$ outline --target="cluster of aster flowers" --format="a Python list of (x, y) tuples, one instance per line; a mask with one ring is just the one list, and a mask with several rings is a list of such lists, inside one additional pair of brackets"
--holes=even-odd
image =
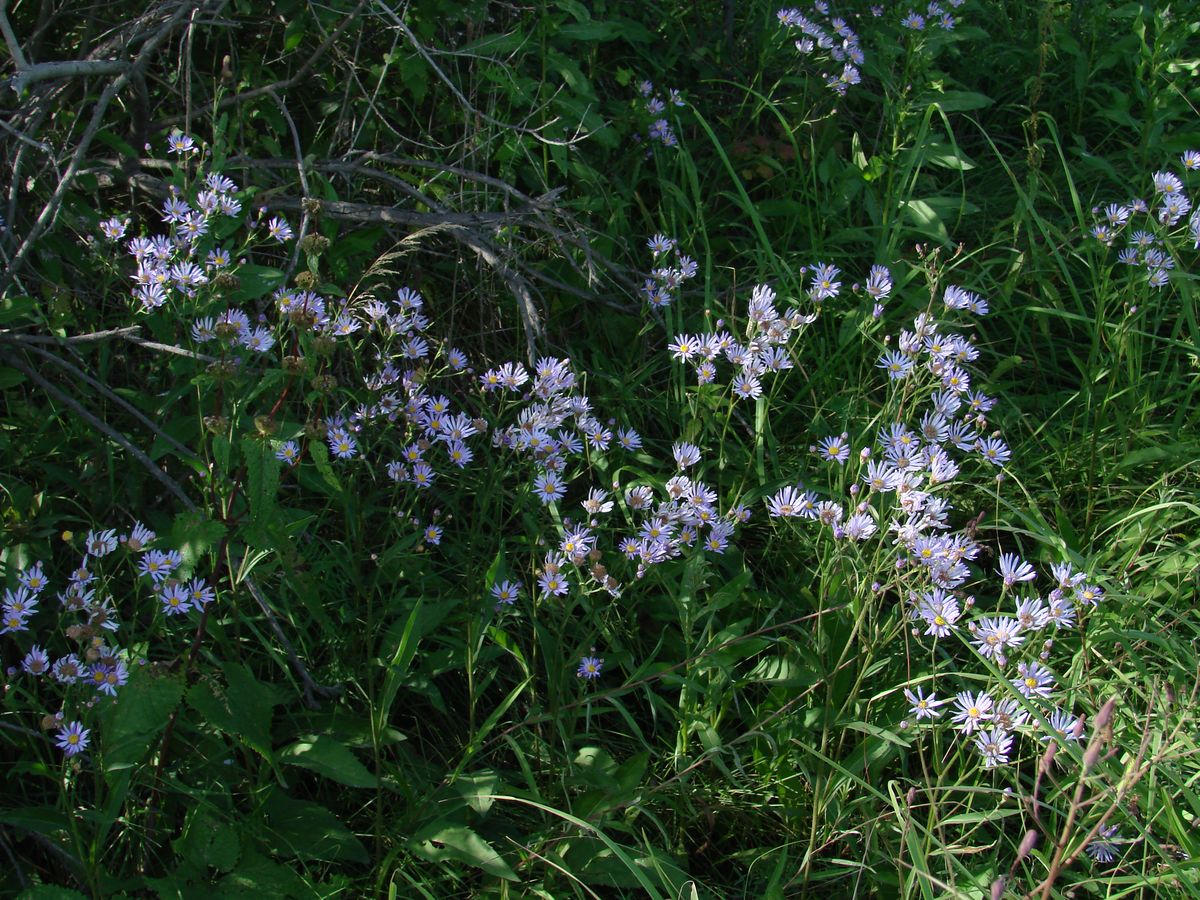
[[(178, 551), (150, 548), (157, 535), (138, 522), (128, 534), (118, 536), (115, 529), (92, 530), (84, 538), (83, 555), (58, 594), (57, 627), (75, 647), (54, 657), (40, 642), (21, 648), (29, 636), (51, 641), (55, 636), (52, 630), (40, 634), (32, 625), (43, 611), (39, 606), (50, 583), (40, 560), (17, 572), (17, 585), (4, 591), (1, 635), (8, 634), (21, 658), (19, 667), (11, 664), (5, 671), (9, 680), (23, 675), (34, 682), (56, 685), (56, 704), (92, 707), (100, 694), (113, 698), (129, 678), (130, 655), (114, 643), (122, 624), (113, 596), (114, 572), (101, 573), (108, 565), (102, 561), (120, 551), (139, 578), (148, 584), (166, 618), (202, 609), (215, 599), (215, 591), (199, 576), (186, 581), (175, 576), (183, 560)], [(66, 722), (62, 709), (50, 715), (55, 726), (61, 729), (57, 745), (70, 757), (88, 748), (90, 731), (79, 721)], [(28, 692), (43, 706), (50, 702), (32, 684)], [(72, 688), (89, 685), (95, 692), (83, 698)]]
[[(914, 725), (938, 722), (952, 701), (951, 725), (972, 742), (986, 769), (1011, 761), (1017, 733), (1077, 740), (1083, 735), (1081, 719), (1059, 707), (1057, 680), (1046, 664), (1053, 644), (1052, 630), (1074, 627), (1083, 609), (1098, 604), (1104, 593), (1090, 578), (1065, 564), (1052, 568), (1054, 585), (1044, 598), (1031, 591), (1035, 568), (1014, 554), (1000, 554), (998, 573), (1001, 609), (984, 614), (966, 586), (976, 577), (983, 549), (969, 527), (952, 531), (953, 494), (964, 481), (963, 472), (1001, 475), (1011, 453), (998, 432), (989, 433), (988, 415), (995, 401), (972, 386), (972, 366), (979, 354), (972, 341), (926, 311), (919, 314), (879, 361), (895, 391), (904, 395), (907, 415), (881, 427), (874, 447), (864, 446), (855, 454), (847, 433), (826, 436), (809, 448), (823, 466), (833, 465), (840, 474), (830, 481), (845, 483), (840, 470), (853, 463), (856, 468), (844, 498), (799, 484), (786, 486), (764, 500), (770, 519), (807, 518), (845, 549), (869, 541), (884, 541), (893, 570), (887, 580), (905, 600), (914, 635), (939, 640), (955, 637), (1007, 674), (1006, 680), (990, 689), (959, 691), (951, 701), (919, 687), (905, 691)], [(957, 285), (942, 290), (943, 318), (988, 312), (987, 300)], [(872, 300), (885, 301), (893, 288), (888, 271), (875, 266), (867, 282)], [(1035, 703), (1039, 720), (1028, 714)]]
[[(964, 0), (951, 0), (945, 5), (935, 0), (931, 0), (926, 7), (924, 13), (909, 8), (900, 20), (901, 27), (914, 31), (922, 31), (930, 27), (936, 27), (946, 31), (954, 30), (956, 22), (952, 13), (947, 10), (946, 5), (953, 9), (963, 6)], [(881, 16), (885, 13), (882, 7), (873, 6), (872, 13), (876, 16)]]
[[(1123, 203), (1109, 203), (1091, 210), (1098, 220), (1091, 230), (1091, 236), (1111, 248), (1122, 234), (1126, 234), (1126, 245), (1118, 253), (1118, 261), (1123, 264), (1144, 269), (1148, 285), (1159, 288), (1166, 285), (1176, 264), (1174, 252), (1182, 248), (1182, 241), (1191, 241), (1191, 250), (1200, 249), (1200, 207), (1195, 208), (1186, 192), (1183, 179), (1174, 172), (1164, 170), (1153, 173), (1153, 197), (1150, 203), (1143, 198), (1135, 198)], [(1185, 173), (1200, 171), (1200, 151), (1188, 150), (1181, 155), (1180, 162)], [(1186, 215), (1186, 234), (1181, 234), (1180, 224)]]
[[(697, 383), (702, 385), (715, 383), (718, 376), (718, 364), (723, 357), (736, 371), (729, 382), (732, 395), (740, 399), (755, 399), (763, 394), (762, 377), (769, 372), (778, 372), (793, 368), (794, 363), (787, 346), (815, 319), (815, 313), (803, 314), (797, 311), (781, 314), (775, 307), (776, 294), (768, 285), (758, 285), (753, 290), (749, 303), (747, 328), (742, 340), (723, 328), (724, 320), (718, 320), (716, 332), (695, 334), (679, 333), (667, 347), (674, 359), (694, 365)], [(837, 271), (833, 267), (825, 267), (823, 278)], [(837, 292), (833, 287), (830, 297)]]
[[(647, 129), (646, 138), (651, 142), (661, 143), (664, 147), (674, 147), (678, 145), (678, 138), (672, 125), (666, 117), (669, 107), (683, 107), (687, 104), (680, 91), (673, 88), (668, 90), (665, 97), (656, 90), (652, 82), (645, 80), (639, 84), (639, 91), (644, 101), (645, 112), (653, 120)], [(635, 135), (633, 139), (641, 141), (640, 135)]]
[(779, 9), (776, 16), (783, 27), (800, 31), (802, 36), (795, 40), (795, 46), (802, 56), (825, 68), (821, 75), (824, 85), (840, 97), (844, 97), (850, 86), (861, 83), (860, 67), (866, 59), (858, 36), (843, 17), (831, 15), (828, 3), (817, 0), (808, 15), (796, 8)]
[(653, 257), (655, 267), (644, 281), (641, 292), (651, 308), (664, 309), (672, 303), (683, 283), (697, 275), (698, 266), (694, 259), (683, 254), (679, 249), (675, 239), (662, 234), (654, 234), (646, 243)]

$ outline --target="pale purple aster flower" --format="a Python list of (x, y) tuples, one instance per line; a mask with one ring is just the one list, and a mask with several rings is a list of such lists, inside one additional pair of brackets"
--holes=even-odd
[(1119, 852), (1118, 844), (1121, 840), (1117, 825), (1105, 825), (1100, 828), (1097, 837), (1087, 845), (1086, 852), (1095, 862), (1109, 863), (1115, 860)]
[(84, 728), (82, 723), (78, 721), (73, 721), (62, 728), (57, 737), (56, 746), (64, 752), (66, 756), (72, 757), (84, 751), (89, 743), (90, 730)]
[(578, 677), (589, 679), (595, 679), (600, 676), (604, 661), (603, 659), (595, 657), (588, 657), (586, 656), (581, 659), (577, 672)]
[(677, 442), (672, 447), (672, 453), (678, 467), (682, 469), (699, 463), (701, 456), (700, 450), (696, 445), (685, 442)]
[(1017, 668), (1018, 678), (1012, 681), (1013, 686), (1026, 698), (1038, 697), (1048, 698), (1052, 692), (1055, 681), (1053, 675), (1037, 661), (1029, 663), (1019, 663)]
[(978, 439), (975, 446), (983, 458), (994, 465), (1001, 466), (1008, 462), (1011, 457), (1011, 452), (1005, 442), (999, 438), (992, 437)]
[(491, 592), (498, 606), (510, 606), (514, 605), (519, 596), (521, 588), (519, 583), (508, 580), (505, 580), (494, 585)]
[(964, 734), (970, 734), (982, 727), (983, 723), (991, 720), (994, 701), (986, 692), (973, 693), (969, 692), (960, 692), (955, 699), (955, 708), (952, 716), (952, 720)]
[(821, 459), (827, 462), (836, 462), (843, 465), (850, 457), (850, 447), (848, 443), (848, 435), (844, 433), (837, 436), (830, 436), (820, 439), (817, 452)]
[(536, 478), (534, 484), (534, 490), (544, 506), (561, 499), (565, 495), (566, 489), (562, 478), (553, 472), (542, 472)]
[(292, 439), (283, 443), (275, 452), (275, 458), (280, 461), (292, 466), (296, 465), (299, 461), (300, 457), (300, 448), (298, 443)]
[(291, 239), (294, 235), (292, 229), (282, 217), (276, 216), (269, 221), (267, 227), (267, 235), (281, 244)]
[(196, 149), (195, 140), (191, 137), (178, 130), (173, 130), (167, 138), (168, 153), (182, 154), (192, 152)]
[(35, 644), (27, 653), (22, 660), (22, 668), (24, 672), (35, 676), (39, 676), (47, 673), (50, 669), (50, 661), (48, 655), (44, 649)]
[(170, 616), (185, 614), (191, 607), (189, 594), (185, 587), (177, 583), (165, 586), (159, 595), (163, 613)]
[(1016, 554), (1002, 553), (1000, 557), (998, 573), (1002, 578), (1005, 587), (1012, 587), (1017, 583), (1031, 581), (1036, 578), (1036, 572), (1031, 564), (1021, 559)]
[(937, 698), (935, 692), (925, 695), (922, 688), (918, 686), (915, 691), (905, 688), (903, 692), (910, 706), (910, 712), (917, 720), (939, 718), (944, 712), (939, 708), (950, 701)]
[(985, 768), (992, 768), (1008, 762), (1012, 744), (1012, 735), (997, 727), (989, 730), (980, 730), (975, 739), (975, 744), (983, 758)]

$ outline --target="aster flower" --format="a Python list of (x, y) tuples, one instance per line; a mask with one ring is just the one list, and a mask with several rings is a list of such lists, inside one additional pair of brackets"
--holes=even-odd
[(985, 768), (991, 768), (1009, 762), (1009, 756), (1012, 745), (1012, 736), (1007, 731), (997, 728), (982, 730), (976, 735), (975, 744), (983, 759)]
[(498, 606), (510, 606), (514, 605), (519, 596), (521, 587), (519, 583), (513, 582), (509, 580), (505, 580), (494, 585), (491, 592)]
[(145, 550), (148, 544), (155, 540), (157, 534), (140, 522), (136, 522), (129, 535), (125, 540), (126, 547), (131, 550), (137, 552)]
[(334, 429), (326, 436), (330, 451), (337, 459), (349, 459), (357, 455), (358, 447), (355, 438), (347, 432), (341, 429)]
[(105, 556), (115, 550), (118, 544), (115, 529), (109, 529), (101, 531), (89, 531), (85, 539), (85, 552), (89, 555), (98, 558)]
[(796, 487), (786, 486), (780, 490), (768, 500), (767, 506), (769, 517), (793, 517), (801, 515), (802, 502), (804, 497)]
[(35, 644), (27, 653), (22, 660), (22, 670), (28, 674), (39, 676), (48, 673), (51, 667), (48, 655), (44, 649)]
[(974, 642), (981, 655), (999, 662), (1004, 658), (1006, 648), (1020, 646), (1024, 641), (1019, 622), (1013, 618), (1005, 616), (992, 617), (980, 620), (975, 632)]
[(425, 543), (431, 545), (439, 545), (443, 534), (443, 529), (439, 526), (431, 524), (425, 528), (422, 534), (422, 538)]
[(1011, 453), (1006, 443), (999, 438), (994, 437), (976, 440), (976, 448), (985, 460), (997, 466), (1001, 466), (1008, 462), (1011, 457)]
[(577, 676), (581, 678), (591, 679), (595, 679), (599, 677), (603, 666), (604, 660), (600, 658), (584, 656), (581, 660), (577, 672)]
[(939, 708), (950, 701), (943, 699), (938, 699), (934, 693), (925, 695), (921, 687), (917, 687), (915, 691), (905, 688), (903, 692), (910, 706), (910, 712), (918, 721), (925, 718), (932, 719), (939, 718), (944, 712)]
[(174, 130), (169, 135), (167, 141), (168, 153), (183, 154), (193, 152), (196, 148), (195, 142), (193, 138), (178, 130)]
[(1101, 863), (1109, 863), (1115, 860), (1119, 852), (1118, 845), (1121, 839), (1117, 825), (1105, 825), (1100, 828), (1097, 837), (1086, 846), (1086, 853), (1094, 860)]
[(194, 609), (201, 610), (210, 602), (215, 599), (215, 589), (200, 577), (195, 577), (185, 586), (189, 602)]
[(267, 233), (269, 237), (280, 243), (284, 243), (295, 235), (286, 221), (282, 217), (276, 216), (269, 221), (267, 227)]
[(847, 434), (843, 433), (842, 435), (823, 437), (818, 443), (818, 455), (825, 461), (843, 464), (849, 459), (850, 451)]
[(300, 448), (298, 443), (292, 439), (283, 443), (275, 452), (275, 458), (280, 461), (292, 466), (296, 465), (300, 458)]
[(886, 370), (890, 379), (899, 380), (908, 376), (914, 368), (914, 363), (911, 357), (901, 352), (892, 350), (885, 353), (876, 364), (879, 368)]
[(169, 616), (185, 614), (191, 607), (189, 593), (183, 585), (176, 583), (164, 586), (159, 595), (163, 613)]
[(542, 472), (536, 478), (534, 484), (534, 491), (544, 505), (554, 502), (562, 498), (566, 490), (565, 485), (561, 477), (552, 472)]
[(68, 654), (55, 661), (51, 673), (55, 680), (64, 684), (75, 684), (83, 672), (83, 667), (76, 654)]
[(675, 247), (676, 241), (662, 234), (656, 234), (647, 241), (647, 246), (655, 257), (668, 252)]
[(19, 573), (18, 578), (19, 583), (30, 591), (35, 596), (45, 589), (48, 583), (43, 568), (42, 562), (38, 561), (24, 569)]
[(78, 721), (73, 721), (64, 726), (58, 734), (55, 745), (64, 752), (66, 756), (72, 757), (84, 751), (89, 743), (90, 730), (84, 728), (82, 723)]
[(969, 692), (960, 692), (955, 699), (955, 708), (952, 716), (952, 720), (964, 734), (970, 734), (982, 727), (983, 723), (991, 721), (994, 701), (986, 692), (973, 693)]
[(538, 584), (541, 589), (543, 597), (556, 596), (560, 596), (566, 594), (569, 589), (569, 581), (558, 572), (545, 571), (538, 578)]
[(678, 467), (681, 469), (697, 464), (701, 458), (700, 450), (696, 445), (686, 442), (677, 442), (672, 447), (672, 453)]
[(1033, 581), (1036, 577), (1036, 573), (1031, 564), (1010, 553), (1001, 553), (998, 572), (1002, 578), (1005, 587), (1012, 587), (1015, 583)]
[(1018, 678), (1012, 681), (1013, 686), (1026, 698), (1038, 697), (1048, 698), (1052, 692), (1055, 681), (1053, 675), (1037, 661), (1029, 663), (1018, 663)]

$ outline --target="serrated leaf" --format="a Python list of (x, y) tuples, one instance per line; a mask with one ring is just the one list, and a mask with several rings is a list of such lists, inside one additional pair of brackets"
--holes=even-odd
[(275, 500), (279, 483), (280, 461), (276, 459), (270, 445), (264, 441), (247, 438), (242, 441), (242, 450), (247, 472), (246, 495), (250, 508), (251, 522), (261, 528), (269, 527), (275, 518), (276, 510)]
[(120, 688), (117, 702), (104, 704), (100, 714), (100, 735), (106, 772), (112, 772), (134, 766), (142, 761), (182, 699), (184, 691), (182, 681), (174, 675), (162, 676), (152, 674), (148, 668), (134, 666), (127, 684)]
[(317, 735), (305, 738), (280, 751), (279, 756), (281, 762), (300, 766), (344, 785), (362, 788), (375, 788), (378, 780), (346, 746), (327, 735)]
[(345, 860), (365, 864), (370, 858), (359, 840), (328, 809), (315, 803), (293, 799), (279, 789), (275, 789), (262, 807), (268, 831), (266, 837), (271, 848), (277, 855), (302, 859), (316, 859), (330, 861)]
[[(236, 303), (256, 299), (269, 293), (284, 284), (286, 280), (286, 275), (282, 270), (272, 267), (249, 264), (238, 267), (236, 274), (240, 281), (240, 285), (237, 291), (233, 292), (232, 298)], [(265, 111), (269, 112), (271, 107), (266, 107)]]
[(434, 862), (442, 862), (449, 859), (466, 863), (494, 876), (513, 881), (517, 880), (516, 874), (500, 854), (486, 841), (470, 828), (438, 822), (417, 833), (409, 843), (410, 849), (417, 855)]
[(187, 703), (202, 715), (207, 722), (224, 732), (241, 738), (248, 746), (269, 761), (273, 759), (270, 729), (273, 707), (280, 702), (274, 689), (257, 681), (253, 674), (241, 664), (229, 662), (223, 666), (228, 686), (224, 691), (217, 691), (211, 684), (202, 682), (188, 690)]

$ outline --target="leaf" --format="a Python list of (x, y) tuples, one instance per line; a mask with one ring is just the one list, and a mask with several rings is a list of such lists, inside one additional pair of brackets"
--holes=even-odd
[(434, 862), (441, 862), (448, 859), (457, 860), (478, 868), (491, 875), (513, 881), (517, 880), (516, 874), (500, 854), (486, 841), (475, 832), (463, 826), (449, 825), (439, 821), (415, 834), (409, 844), (410, 849), (417, 855)]
[(961, 112), (984, 108), (993, 104), (993, 99), (982, 93), (966, 91), (947, 91), (931, 98), (930, 103), (939, 106), (944, 112)]
[(239, 266), (235, 273), (240, 281), (240, 287), (232, 294), (231, 299), (235, 302), (243, 302), (256, 299), (269, 293), (284, 284), (286, 280), (286, 274), (277, 268), (250, 264)]
[(310, 441), (309, 446), (309, 453), (325, 482), (335, 494), (340, 494), (344, 491), (341, 483), (331, 466), (329, 452), (325, 444), (319, 441)]
[(153, 743), (182, 699), (184, 691), (181, 680), (175, 676), (158, 676), (145, 667), (135, 667), (131, 673), (128, 683), (121, 688), (116, 702), (106, 703), (99, 716), (105, 771), (112, 772), (131, 767), (142, 762)]
[(268, 830), (267, 841), (274, 853), (286, 857), (332, 861), (344, 860), (362, 863), (368, 862), (369, 856), (360, 841), (326, 808), (317, 804), (292, 798), (276, 787), (262, 807)]
[(24, 382), (26, 377), (23, 373), (15, 369), (7, 367), (0, 367), (0, 390), (6, 390)]
[(209, 810), (194, 809), (189, 813), (182, 836), (174, 843), (175, 850), (188, 862), (202, 871), (210, 866), (222, 872), (230, 872), (236, 865), (240, 856), (240, 833), (233, 823), (221, 820)]
[(344, 785), (361, 788), (373, 788), (377, 786), (377, 779), (346, 746), (327, 735), (316, 735), (299, 741), (280, 751), (279, 757), (282, 762), (300, 766)]
[(273, 759), (270, 729), (272, 710), (280, 701), (274, 689), (259, 682), (250, 671), (239, 663), (227, 662), (223, 667), (228, 686), (224, 692), (218, 693), (211, 684), (202, 682), (192, 687), (187, 694), (187, 703), (203, 716), (206, 721), (226, 733), (239, 737), (252, 749), (269, 761)]
[(242, 441), (242, 449), (247, 471), (246, 495), (250, 508), (251, 523), (260, 533), (271, 525), (278, 516), (275, 501), (279, 483), (280, 461), (276, 459), (270, 445), (265, 441), (247, 438)]
[(966, 154), (953, 145), (935, 142), (926, 144), (919, 149), (923, 161), (933, 165), (957, 171), (967, 171), (976, 167)]
[(73, 889), (52, 885), (41, 884), (27, 888), (18, 895), (18, 900), (86, 900), (85, 895)]
[(226, 532), (226, 525), (208, 518), (202, 510), (181, 513), (176, 516), (170, 534), (170, 545), (179, 549), (187, 568), (195, 569), (204, 556), (217, 545)]

